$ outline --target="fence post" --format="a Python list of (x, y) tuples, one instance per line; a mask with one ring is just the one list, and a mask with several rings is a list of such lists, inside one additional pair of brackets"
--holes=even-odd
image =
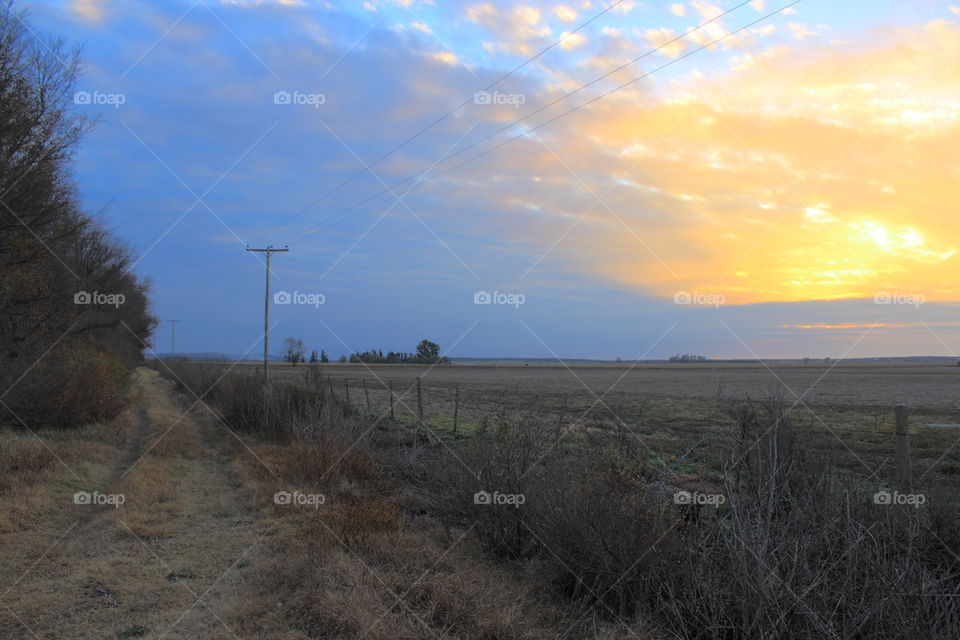
[(351, 404), (349, 388), (349, 380), (348, 378), (344, 378), (344, 383), (346, 402), (349, 407)]
[(362, 384), (366, 402), (367, 413), (370, 414), (370, 398), (369, 393), (366, 382), (366, 378), (362, 378)]
[(418, 412), (420, 423), (423, 424), (424, 422), (423, 399), (421, 378), (417, 376), (416, 382), (417, 392)]
[(908, 421), (908, 412), (907, 405), (903, 404), (899, 404), (895, 406), (896, 429), (895, 444), (896, 450), (896, 460), (899, 486), (902, 491), (909, 492), (912, 490), (912, 477), (910, 466), (910, 451)]
[(333, 385), (332, 381), (332, 377), (328, 374), (326, 378), (331, 398), (331, 402), (335, 401), (335, 397)]
[(458, 426), (459, 400), (460, 402), (460, 386), (457, 382), (455, 389), (455, 404), (453, 422), (453, 432), (456, 433)]
[(394, 406), (394, 396), (392, 380), (388, 381), (389, 391), (389, 399), (390, 413), (389, 413), (391, 421), (395, 421)]
[(561, 436), (567, 407), (568, 399), (568, 395), (564, 393), (563, 402), (560, 412), (557, 425), (556, 435), (558, 442)]

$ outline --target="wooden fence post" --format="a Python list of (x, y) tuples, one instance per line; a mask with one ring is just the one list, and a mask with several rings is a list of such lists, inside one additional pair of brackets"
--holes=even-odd
[(331, 402), (335, 400), (334, 387), (333, 389), (332, 377), (328, 374), (326, 378), (327, 381), (330, 394), (331, 398)]
[(389, 413), (391, 421), (395, 420), (394, 407), (394, 396), (392, 380), (390, 380), (388, 384), (389, 388), (389, 399), (390, 413)]
[(345, 394), (346, 398), (346, 402), (348, 406), (351, 404), (349, 388), (349, 379), (345, 377), (344, 382)]
[(898, 483), (901, 491), (908, 492), (912, 491), (912, 476), (910, 466), (910, 450), (908, 420), (908, 410), (906, 404), (899, 404), (895, 406), (896, 430), (895, 440)]
[(369, 415), (370, 411), (370, 398), (369, 393), (366, 382), (366, 378), (363, 378), (362, 381), (364, 394), (365, 396), (367, 412)]
[(559, 440), (561, 436), (567, 407), (568, 399), (567, 394), (564, 394), (563, 401), (560, 412), (557, 425), (556, 434), (557, 439)]
[(421, 378), (417, 376), (416, 382), (417, 392), (418, 412), (420, 423), (423, 424), (424, 422), (423, 399)]
[(456, 433), (458, 426), (459, 400), (460, 402), (460, 386), (457, 382), (455, 389), (455, 404), (453, 422), (453, 432)]

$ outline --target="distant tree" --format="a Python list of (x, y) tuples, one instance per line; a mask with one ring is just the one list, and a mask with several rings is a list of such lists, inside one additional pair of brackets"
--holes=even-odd
[(305, 347), (302, 340), (290, 337), (286, 339), (284, 343), (284, 351), (283, 353), (285, 361), (294, 364), (300, 362), (304, 362)]
[(321, 349), (320, 360), (321, 363), (327, 363), (329, 362), (329, 358), (325, 351), (326, 350)]
[(308, 361), (312, 364), (318, 363), (319, 359), (316, 349), (313, 349), (311, 353), (310, 360)]
[(685, 354), (681, 355), (677, 354), (669, 358), (670, 362), (703, 362), (708, 361), (706, 357), (701, 355)]
[(416, 352), (416, 356), (419, 361), (427, 363), (434, 363), (440, 358), (440, 348), (438, 344), (425, 339), (417, 345)]
[(348, 359), (346, 355), (341, 355), (338, 361), (341, 363), (347, 363), (348, 361)]

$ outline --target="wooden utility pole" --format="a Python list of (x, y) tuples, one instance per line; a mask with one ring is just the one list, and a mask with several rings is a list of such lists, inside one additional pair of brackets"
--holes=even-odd
[(175, 344), (175, 324), (182, 321), (181, 320), (171, 319), (167, 321), (171, 323), (171, 358), (175, 357), (176, 353)]
[(270, 265), (272, 253), (279, 252), (289, 252), (288, 248), (277, 249), (271, 245), (262, 249), (245, 248), (249, 252), (257, 252), (266, 254), (265, 272), (266, 276), (265, 283), (265, 309), (264, 332), (264, 378), (265, 382), (269, 382), (269, 320), (270, 298)]

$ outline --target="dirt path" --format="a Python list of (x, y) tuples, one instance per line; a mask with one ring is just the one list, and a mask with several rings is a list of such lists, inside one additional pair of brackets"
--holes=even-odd
[[(39, 527), (5, 536), (0, 587), (0, 638), (146, 638), (193, 639), (238, 637), (226, 623), (258, 540), (253, 513), (237, 478), (229, 468), (230, 455), (215, 419), (195, 412), (185, 415), (183, 403), (174, 398), (173, 385), (153, 371), (141, 368), (134, 374), (134, 403), (128, 411), (127, 446), (99, 479), (81, 477), (82, 482), (60, 482), (56, 489), (58, 497)], [(87, 491), (93, 504), (75, 504), (74, 492)]]

